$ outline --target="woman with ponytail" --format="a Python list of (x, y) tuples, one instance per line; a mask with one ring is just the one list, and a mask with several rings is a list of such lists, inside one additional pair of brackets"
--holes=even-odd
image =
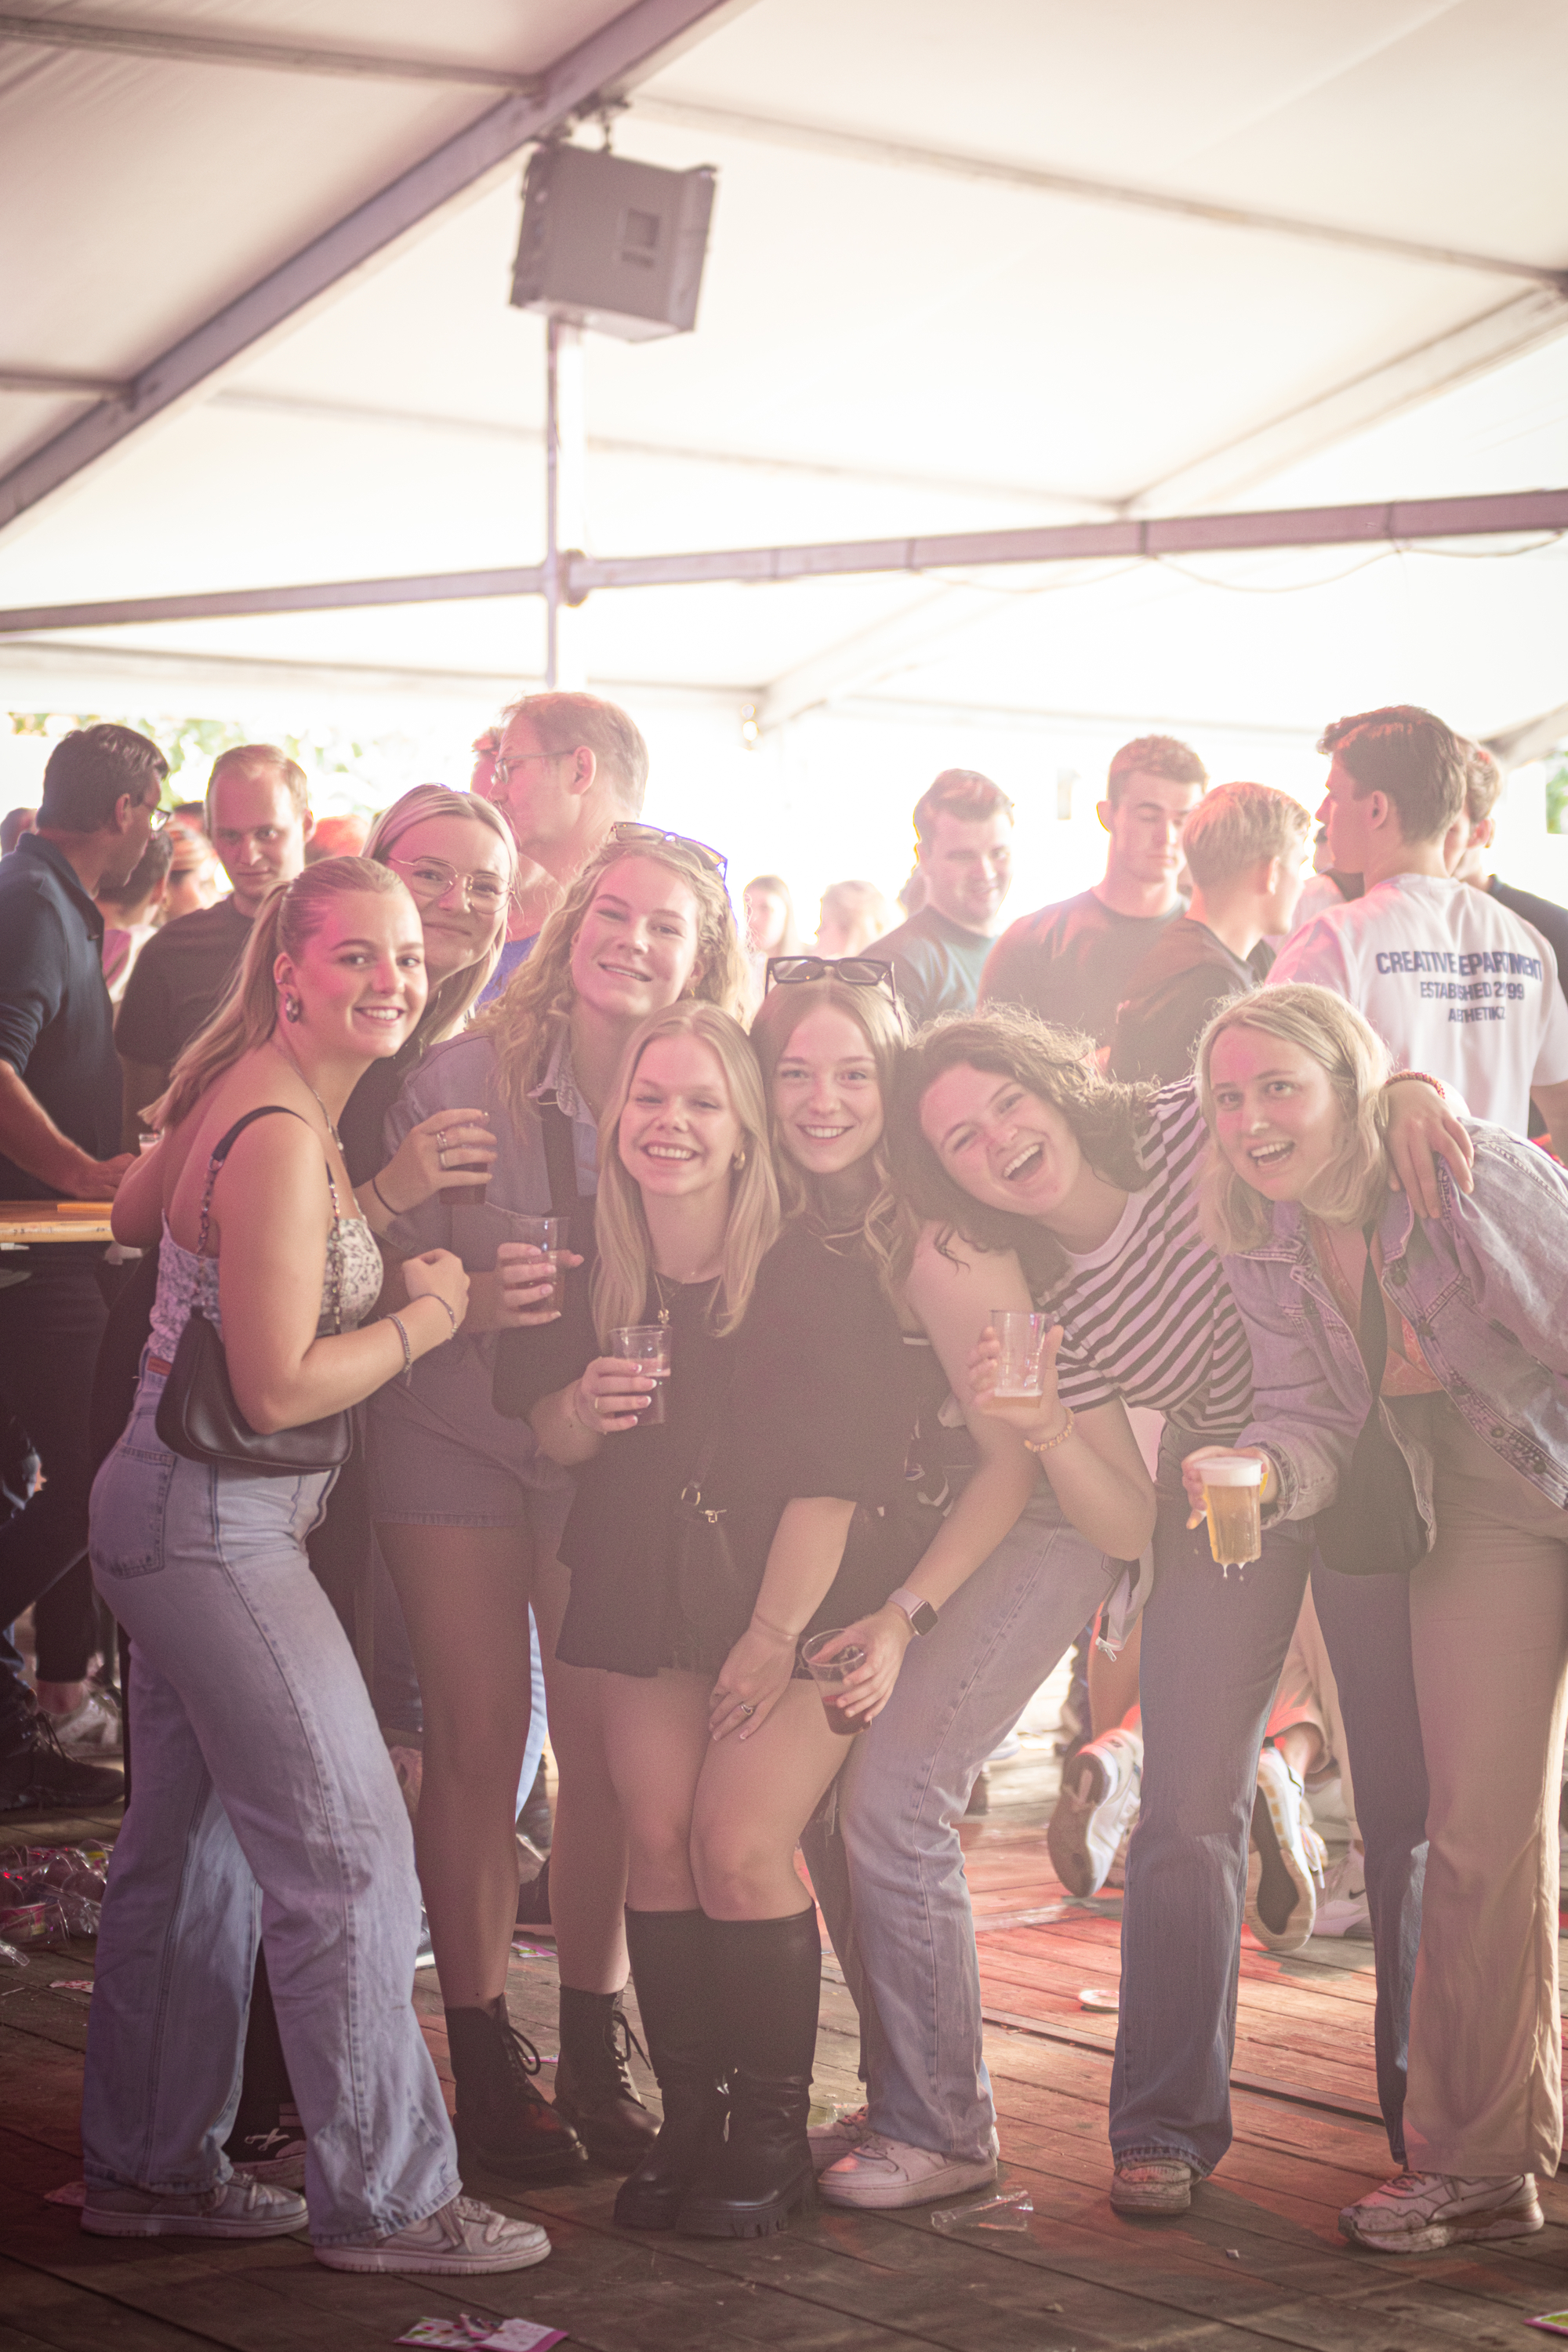
[[(181, 1055), (158, 1115), (163, 1140), (129, 1172), (114, 1208), (116, 1238), (161, 1250), (157, 1297), (133, 1414), (93, 1486), (90, 1550), (100, 1591), (132, 1637), (136, 1782), (104, 1905), (83, 2105), (87, 2231), (116, 2237), (268, 2238), (310, 2225), (318, 2258), (334, 2269), (459, 2273), (526, 2267), (549, 2252), (544, 2233), (462, 2200), (451, 2129), (409, 1998), (419, 1911), (406, 1813), (348, 1643), (304, 1556), (335, 1473), (275, 1474), (173, 1454), (157, 1431), (157, 1411), (185, 1324), (198, 1312), (218, 1329), (236, 1405), (256, 1433), (287, 1431), (351, 1408), (455, 1331), (468, 1302), (461, 1265), (440, 1250), (407, 1263), (405, 1307), (367, 1325), (383, 1283), (380, 1253), (353, 1201), (335, 1123), (364, 1068), (398, 1050), (425, 1011), (427, 989), (418, 916), (396, 874), (367, 859), (321, 862), (268, 900), (255, 920), (238, 981), (214, 1021)], [(281, 2041), (310, 2143), (306, 2197), (232, 2173), (223, 2146), (233, 2117), (258, 1932), (264, 1926)]]

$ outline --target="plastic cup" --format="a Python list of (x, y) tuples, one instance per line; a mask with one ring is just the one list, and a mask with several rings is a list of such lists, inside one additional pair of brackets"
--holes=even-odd
[(1225, 1454), (1204, 1457), (1200, 1465), (1212, 1557), (1216, 1564), (1242, 1566), (1258, 1559), (1261, 1552), (1260, 1496), (1266, 1465), (1255, 1455)]
[(514, 1212), (496, 1212), (506, 1218), (508, 1241), (526, 1244), (546, 1252), (554, 1285), (547, 1306), (560, 1313), (564, 1304), (565, 1269), (561, 1261), (561, 1255), (568, 1246), (568, 1221), (564, 1218)]
[(1043, 1314), (1020, 1310), (991, 1310), (988, 1319), (1001, 1345), (994, 1392), (999, 1397), (1039, 1397), (1043, 1391), (1042, 1356), (1047, 1335), (1052, 1327), (1051, 1318)]
[(649, 1402), (637, 1412), (639, 1425), (658, 1426), (666, 1423), (668, 1410), (668, 1388), (671, 1374), (671, 1334), (668, 1326), (658, 1325), (621, 1327), (611, 1331), (609, 1354), (632, 1363), (654, 1383)]
[(836, 1696), (848, 1677), (864, 1664), (866, 1653), (860, 1643), (846, 1643), (845, 1628), (820, 1633), (803, 1644), (800, 1655), (819, 1691), (829, 1728), (837, 1736), (852, 1737), (868, 1727), (863, 1717), (848, 1717)]

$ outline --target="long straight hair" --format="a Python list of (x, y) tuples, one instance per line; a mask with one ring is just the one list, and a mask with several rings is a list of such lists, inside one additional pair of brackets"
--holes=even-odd
[(754, 1016), (750, 1034), (768, 1092), (770, 1134), (783, 1212), (785, 1219), (801, 1218), (826, 1240), (832, 1222), (822, 1204), (820, 1184), (794, 1160), (778, 1124), (775, 1104), (776, 1071), (803, 1020), (822, 1008), (844, 1013), (861, 1033), (874, 1065), (884, 1113), (884, 1129), (868, 1156), (874, 1184), (857, 1236), (890, 1297), (907, 1280), (919, 1232), (918, 1221), (891, 1177), (888, 1135), (900, 1064), (909, 1041), (903, 1013), (880, 989), (855, 986), (832, 977), (771, 990)]
[[(437, 784), (423, 784), (411, 789), (379, 816), (367, 839), (363, 856), (385, 866), (398, 842), (415, 826), (434, 818), (452, 818), (477, 824), (490, 832), (503, 846), (508, 906), (515, 894), (518, 859), (511, 831), (498, 810), (486, 800)], [(493, 974), (506, 940), (504, 915), (487, 948), (473, 964), (462, 967), (431, 988), (425, 1011), (414, 1034), (421, 1049), (457, 1034)]]
[(149, 1114), (154, 1128), (177, 1127), (223, 1074), (273, 1035), (279, 1015), (279, 993), (272, 971), (279, 953), (296, 957), (324, 923), (332, 901), (350, 893), (402, 898), (417, 913), (403, 882), (391, 868), (363, 856), (322, 860), (269, 895), (255, 917), (237, 972), (209, 1022), (190, 1040), (174, 1063), (167, 1090)]
[(689, 996), (738, 1015), (744, 1001), (747, 970), (742, 955), (731, 903), (721, 875), (678, 841), (656, 845), (619, 842), (612, 835), (585, 866), (542, 928), (533, 951), (475, 1026), (493, 1041), (498, 1088), (502, 1101), (517, 1118), (526, 1117), (530, 1097), (542, 1081), (575, 1000), (570, 963), (579, 929), (606, 872), (631, 856), (663, 866), (691, 890), (697, 905), (698, 950)]
[(1198, 1095), (1211, 1135), (1202, 1189), (1202, 1220), (1205, 1235), (1220, 1254), (1249, 1250), (1268, 1239), (1273, 1229), (1273, 1203), (1247, 1182), (1226, 1159), (1215, 1136), (1216, 1115), (1210, 1072), (1214, 1047), (1221, 1036), (1234, 1029), (1252, 1030), (1300, 1047), (1320, 1064), (1328, 1076), (1341, 1118), (1333, 1155), (1301, 1196), (1300, 1207), (1330, 1223), (1362, 1224), (1379, 1209), (1387, 1191), (1385, 1082), (1389, 1066), (1387, 1049), (1359, 1012), (1337, 994), (1314, 983), (1283, 983), (1263, 987), (1236, 1001), (1211, 1020), (1198, 1043)]
[(724, 1337), (737, 1328), (748, 1308), (761, 1265), (778, 1236), (781, 1221), (779, 1195), (767, 1138), (767, 1111), (760, 1068), (744, 1033), (732, 1016), (711, 1003), (687, 998), (648, 1017), (628, 1040), (599, 1129), (595, 1228), (597, 1256), (591, 1293), (594, 1321), (602, 1346), (613, 1328), (643, 1321), (652, 1268), (652, 1247), (639, 1187), (620, 1158), (618, 1129), (642, 1057), (650, 1045), (668, 1036), (689, 1036), (710, 1049), (721, 1067), (742, 1133), (742, 1164), (732, 1179), (714, 1332)]

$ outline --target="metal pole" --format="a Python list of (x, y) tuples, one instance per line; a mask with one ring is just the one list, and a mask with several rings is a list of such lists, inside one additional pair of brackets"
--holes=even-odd
[(558, 685), (560, 579), (559, 547), (559, 340), (562, 322), (552, 313), (546, 321), (546, 414), (545, 438), (546, 493), (546, 534), (543, 572), (546, 617), (545, 686), (550, 690)]
[(543, 571), (546, 614), (546, 687), (582, 686), (580, 632), (570, 619), (570, 558), (581, 551), (584, 531), (584, 478), (585, 460), (585, 417), (583, 393), (583, 333), (580, 328), (551, 315), (547, 321), (546, 509), (546, 541)]

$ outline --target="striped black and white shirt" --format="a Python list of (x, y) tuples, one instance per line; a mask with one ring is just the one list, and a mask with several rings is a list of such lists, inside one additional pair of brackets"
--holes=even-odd
[(1127, 1404), (1157, 1410), (1201, 1438), (1227, 1438), (1246, 1424), (1252, 1406), (1249, 1344), (1219, 1258), (1204, 1239), (1198, 1223), (1198, 1186), (1209, 1141), (1194, 1082), (1188, 1080), (1160, 1090), (1150, 1104), (1137, 1146), (1150, 1181), (1131, 1198), (1114, 1234), (1094, 1252), (1068, 1256), (1068, 1272), (1043, 1291), (1037, 1303), (1065, 1327), (1058, 1365), (1059, 1394), (1079, 1411), (1103, 1404), (1119, 1393)]

